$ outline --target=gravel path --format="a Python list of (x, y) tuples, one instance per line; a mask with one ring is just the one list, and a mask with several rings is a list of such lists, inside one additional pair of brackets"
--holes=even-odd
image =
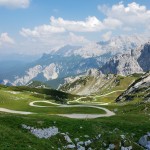
[[(104, 97), (109, 95), (113, 93), (124, 91), (126, 90), (115, 90), (117, 91), (113, 91), (106, 94), (94, 96), (88, 96), (89, 98), (93, 98)], [(78, 102), (79, 103), (81, 99), (86, 98), (88, 97), (81, 97), (77, 99), (72, 101), (69, 101), (66, 103), (70, 104), (70, 102)], [(110, 103), (103, 103), (100, 105), (108, 105)], [(94, 104), (96, 102), (90, 102)]]
[[(34, 101), (29, 103), (30, 106), (35, 107), (59, 107), (57, 108), (61, 107), (65, 108), (70, 107), (89, 107), (103, 110), (107, 113), (105, 114), (56, 114), (56, 115), (70, 118), (83, 119), (90, 119), (102, 117), (109, 117), (115, 115), (115, 113), (103, 107), (94, 106), (84, 105), (63, 105), (55, 103), (49, 101), (45, 101), (41, 100), (43, 101)], [(17, 111), (4, 108), (0, 108), (0, 111), (3, 112), (11, 113), (20, 114), (28, 115), (29, 114), (34, 114), (36, 113), (21, 111)], [(41, 102), (48, 103), (53, 105), (55, 106), (42, 106), (34, 104), (35, 103), (37, 102)], [(110, 94), (109, 92), (108, 94)], [(103, 94), (102, 96), (104, 96)]]
[(97, 97), (104, 97), (109, 95), (113, 93), (124, 91), (126, 90), (115, 90), (117, 91), (113, 91), (106, 94), (94, 96)]
[[(59, 105), (56, 107), (66, 108), (71, 107), (69, 108), (74, 107), (89, 107), (103, 110), (107, 113), (105, 114), (56, 114), (56, 115), (70, 118), (83, 119), (87, 119), (85, 118), (90, 119), (102, 117), (109, 117), (115, 115), (115, 113), (103, 107), (94, 106), (84, 105)], [(31, 106), (36, 107), (55, 107), (53, 106), (44, 106), (36, 105), (33, 103), (39, 102), (52, 103), (48, 101), (35, 101), (28, 104)], [(54, 104), (53, 102), (52, 104)]]
[(42, 106), (34, 104), (34, 103), (38, 102), (42, 102), (51, 104), (56, 106), (60, 106), (60, 104), (55, 103), (48, 101), (32, 101), (34, 102), (30, 102), (29, 105), (35, 107), (55, 107), (53, 106)]
[(115, 114), (115, 113), (105, 108), (96, 106), (82, 105), (74, 105), (76, 106), (72, 105), (67, 105), (63, 106), (59, 106), (62, 107), (89, 107), (103, 110), (107, 113), (105, 114), (57, 114), (60, 116), (68, 117), (69, 118), (84, 119), (92, 119), (102, 117), (108, 117), (116, 115)]
[(29, 114), (35, 114), (31, 112), (19, 111), (17, 111), (4, 108), (0, 108), (0, 111), (3, 112), (11, 113), (20, 114), (28, 115)]

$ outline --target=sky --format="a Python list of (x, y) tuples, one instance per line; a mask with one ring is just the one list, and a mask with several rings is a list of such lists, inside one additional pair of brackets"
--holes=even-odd
[(13, 53), (24, 54), (28, 54), (32, 55), (46, 53), (68, 44), (73, 45), (83, 45), (87, 44), (91, 42), (97, 42), (102, 40), (106, 41), (110, 39), (111, 37), (121, 35), (140, 35), (149, 36), (150, 30), (150, 4), (149, 0), (134, 0), (136, 1), (128, 0), (121, 1), (119, 0), (53, 0), (0, 0), (0, 54), (9, 54)]

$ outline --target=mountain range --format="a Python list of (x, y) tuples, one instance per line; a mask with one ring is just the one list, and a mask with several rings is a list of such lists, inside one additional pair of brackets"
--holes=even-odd
[(10, 72), (6, 72), (0, 73), (0, 78), (3, 83), (10, 85), (25, 85), (34, 80), (45, 82), (62, 78), (84, 74), (88, 70), (94, 68), (100, 68), (103, 74), (111, 73), (118, 74), (127, 75), (136, 72), (141, 72), (145, 71), (149, 69), (149, 59), (148, 57), (147, 62), (143, 62), (144, 59), (149, 56), (149, 46), (147, 43), (147, 50), (146, 45), (140, 46), (149, 41), (149, 39), (141, 36), (117, 36), (119, 37), (114, 37), (107, 41), (101, 41), (97, 43), (90, 43), (84, 46), (75, 46), (67, 45), (63, 47), (48, 54), (44, 54), (41, 58), (28, 64), (18, 68)]

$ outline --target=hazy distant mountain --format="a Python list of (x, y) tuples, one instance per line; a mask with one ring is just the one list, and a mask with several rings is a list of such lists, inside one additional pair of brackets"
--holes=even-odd
[(0, 54), (0, 61), (6, 61), (4, 62), (8, 61), (11, 62), (9, 61), (14, 61), (27, 62), (27, 63), (32, 62), (40, 58), (41, 56), (39, 54), (35, 55), (36, 54), (32, 55), (34, 54), (30, 55), (22, 54), (11, 53), (13, 54)]
[[(80, 74), (81, 74), (92, 68), (99, 68), (108, 60), (113, 56), (116, 54), (125, 53), (129, 53), (131, 50), (136, 48), (147, 41), (148, 39), (143, 37), (131, 36), (130, 37), (126, 36), (120, 36), (112, 38), (108, 41), (102, 41), (98, 43), (90, 43), (85, 46), (74, 46), (68, 45), (61, 48), (56, 51), (54, 51), (49, 54), (43, 54), (43, 56), (39, 59), (38, 60), (23, 67), (18, 71), (14, 73), (13, 74), (9, 73), (9, 76), (4, 76), (7, 78), (0, 78), (1, 79), (7, 79), (14, 85), (23, 85), (33, 80), (44, 81), (48, 81), (53, 79), (62, 78), (69, 76)], [(134, 62), (131, 66), (132, 67), (136, 70), (142, 71), (137, 66), (137, 62), (133, 60), (131, 55), (131, 60), (129, 61)], [(103, 70), (107, 69), (107, 64), (103, 69)], [(117, 73), (119, 72), (115, 71), (111, 72)], [(128, 59), (128, 56), (126, 56), (126, 59)], [(140, 58), (140, 61), (142, 61), (142, 58)]]
[(16, 75), (20, 75), (21, 72), (24, 72), (22, 71), (26, 69), (29, 67), (27, 67), (29, 63), (33, 62), (41, 56), (37, 55), (31, 55), (15, 54), (1, 54), (0, 57), (0, 79), (6, 79), (13, 80)]

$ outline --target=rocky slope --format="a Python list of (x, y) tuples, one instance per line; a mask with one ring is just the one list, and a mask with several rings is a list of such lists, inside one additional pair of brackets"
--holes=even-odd
[(85, 75), (75, 76), (77, 77), (71, 77), (65, 78), (65, 83), (60, 86), (59, 89), (59, 90), (74, 94), (83, 95), (99, 94), (103, 94), (108, 93), (113, 91), (122, 90), (126, 89), (133, 81), (136, 77), (132, 75), (127, 77), (122, 77), (124, 76), (110, 74), (106, 75), (102, 74), (99, 70), (95, 69), (89, 69)]
[(145, 44), (134, 50), (133, 51), (132, 49), (130, 54), (120, 54), (110, 59), (106, 64), (102, 66), (100, 70), (105, 74), (110, 73), (124, 75), (129, 75), (129, 74), (145, 72), (150, 70), (150, 44), (149, 42)]
[(143, 100), (150, 101), (150, 72), (147, 73), (142, 76), (142, 77), (137, 80), (132, 84), (129, 87), (129, 88), (116, 99), (116, 102), (125, 101), (130, 101), (132, 100), (141, 101)]
[(107, 78), (104, 82), (103, 79), (103, 77), (104, 75), (100, 73), (97, 69), (90, 69), (90, 71), (89, 69), (85, 75), (80, 75), (75, 77), (71, 77), (65, 78), (65, 83), (59, 87), (59, 90), (69, 92), (67, 93), (72, 93), (80, 95), (91, 95), (89, 94), (94, 93), (98, 91), (100, 87), (101, 87), (107, 82)]

